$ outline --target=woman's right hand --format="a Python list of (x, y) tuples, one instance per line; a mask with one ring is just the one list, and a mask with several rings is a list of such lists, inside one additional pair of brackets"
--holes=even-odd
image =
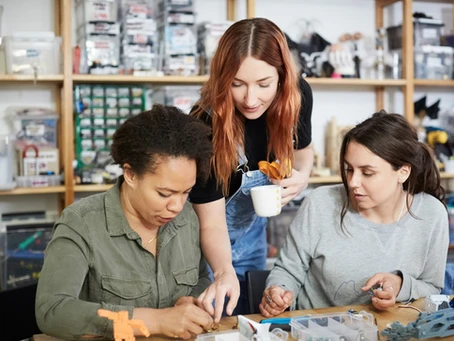
[(173, 338), (189, 339), (203, 332), (212, 328), (214, 324), (213, 318), (205, 311), (194, 304), (190, 303), (184, 303), (173, 307), (157, 310), (159, 318), (159, 325), (158, 334), (160, 334)]
[[(239, 282), (237, 277), (232, 267), (232, 271), (228, 271), (215, 276), (215, 281), (198, 297), (197, 301), (198, 305), (214, 317), (214, 320), (217, 324), (221, 319), (225, 301), (225, 297), (228, 296), (229, 300), (226, 307), (226, 314), (231, 315), (237, 304), (240, 293)], [(213, 308), (213, 300), (215, 303), (215, 308)]]
[(286, 310), (292, 303), (294, 296), (292, 292), (277, 286), (271, 286), (265, 290), (259, 308), (261, 312), (264, 317), (272, 317), (280, 314)]

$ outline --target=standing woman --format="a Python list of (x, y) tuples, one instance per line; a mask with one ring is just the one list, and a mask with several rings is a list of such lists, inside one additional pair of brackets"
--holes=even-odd
[[(236, 22), (222, 35), (211, 63), (210, 77), (201, 90), (201, 98), (192, 113), (212, 127), (212, 141), (214, 149), (211, 178), (205, 186), (197, 183), (190, 194), (190, 200), (199, 218), (201, 229), (201, 242), (204, 253), (213, 271), (215, 281), (198, 299), (208, 312), (213, 313), (212, 300), (221, 304), (215, 304), (215, 321), (221, 316), (225, 295), (230, 297), (226, 312), (231, 315), (238, 297), (238, 279), (240, 283), (241, 295), (235, 313), (247, 313), (247, 291), (245, 285), (245, 271), (265, 269), (267, 252), (266, 231), (267, 219), (256, 216), (249, 193), (252, 187), (273, 183), (282, 186), (282, 205), (285, 205), (306, 187), (313, 163), (313, 153), (311, 142), (312, 91), (307, 82), (298, 75), (283, 33), (272, 21), (262, 18), (252, 18)], [(258, 170), (258, 161), (290, 161), (293, 168), (292, 175), (280, 181), (272, 180)]]

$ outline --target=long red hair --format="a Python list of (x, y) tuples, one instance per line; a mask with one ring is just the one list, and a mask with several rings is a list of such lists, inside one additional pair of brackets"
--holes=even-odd
[(289, 51), (285, 35), (274, 23), (267, 19), (261, 18), (253, 18), (239, 21), (230, 26), (220, 39), (218, 46), (211, 62), (209, 79), (202, 87), (198, 110), (194, 111), (194, 115), (200, 117), (204, 112), (209, 110), (212, 118), (212, 124), (214, 155), (211, 162), (218, 185), (222, 186), (223, 194), (227, 195), (229, 187), (229, 180), (232, 173), (238, 167), (238, 147), (244, 148), (244, 116), (236, 110), (231, 90), (231, 86), (235, 76), (244, 59), (249, 56), (263, 61), (276, 68), (279, 76), (279, 84), (276, 96), (267, 111), (268, 160), (272, 152), (277, 159), (282, 161), (288, 159), (293, 165), (293, 140), (297, 138), (297, 128), (301, 99), (296, 68)]

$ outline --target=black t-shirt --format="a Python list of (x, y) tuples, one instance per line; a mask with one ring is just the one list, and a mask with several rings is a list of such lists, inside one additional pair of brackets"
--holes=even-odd
[[(267, 137), (266, 120), (267, 112), (254, 120), (245, 119), (245, 152), (248, 162), (249, 170), (258, 170), (258, 162), (267, 159), (267, 150), (268, 142)], [(301, 78), (299, 84), (302, 95), (302, 104), (299, 115), (298, 134), (298, 144), (294, 149), (302, 149), (306, 147), (310, 144), (312, 139), (311, 118), (313, 103), (312, 91), (307, 81)], [(221, 186), (217, 186), (216, 179), (212, 175), (205, 184), (201, 184), (198, 180), (189, 195), (189, 198), (192, 203), (199, 204), (215, 201), (223, 197)], [(241, 185), (242, 171), (232, 173), (230, 180), (229, 196), (235, 193)], [(206, 117), (202, 117), (205, 122), (211, 126), (212, 122), (210, 117), (207, 113)]]

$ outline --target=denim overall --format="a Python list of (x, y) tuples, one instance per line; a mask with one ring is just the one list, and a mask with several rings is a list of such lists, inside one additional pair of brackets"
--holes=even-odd
[(250, 193), (251, 188), (258, 186), (271, 184), (268, 177), (259, 170), (249, 171), (247, 164), (247, 159), (244, 153), (240, 149), (238, 171), (242, 171), (242, 182), (240, 188), (231, 196), (226, 200), (226, 214), (228, 230), (232, 251), (232, 262), (238, 278), (240, 282), (240, 296), (237, 307), (234, 312), (235, 315), (249, 313), (248, 304), (247, 289), (245, 281), (245, 272), (249, 270), (264, 270), (266, 266), (267, 248), (266, 232), (267, 218), (257, 216), (254, 210)]

